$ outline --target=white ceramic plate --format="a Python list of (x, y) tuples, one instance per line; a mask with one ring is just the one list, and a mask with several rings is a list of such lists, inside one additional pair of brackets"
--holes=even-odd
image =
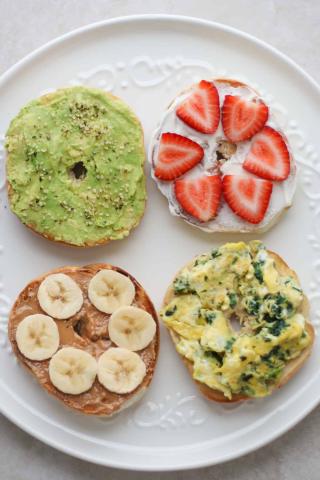
[[(7, 314), (15, 297), (28, 281), (51, 268), (66, 264), (86, 264), (91, 262), (106, 261), (124, 267), (141, 281), (158, 307), (168, 284), (177, 270), (195, 255), (231, 239), (250, 239), (245, 235), (212, 235), (196, 230), (169, 214), (167, 203), (152, 181), (147, 182), (149, 198), (145, 216), (140, 226), (127, 239), (102, 247), (83, 250), (56, 245), (36, 236), (25, 228), (9, 211), (5, 192), (3, 171), (1, 177), (1, 201), (0, 384), (0, 407), (3, 414), (34, 436), (67, 453), (99, 464), (141, 470), (172, 470), (218, 463), (241, 455), (260, 447), (280, 435), (299, 421), (319, 402), (320, 395), (319, 345), (317, 340), (311, 359), (299, 374), (284, 388), (267, 399), (228, 407), (210, 403), (202, 399), (174, 350), (165, 331), (162, 335), (160, 360), (151, 389), (138, 405), (109, 421), (85, 417), (68, 411), (39, 388), (31, 376), (17, 364), (9, 346), (6, 335)], [(146, 134), (146, 145), (167, 103), (182, 89), (198, 78), (227, 75), (248, 81), (261, 92), (277, 111), (282, 125), (293, 145), (299, 166), (299, 183), (294, 205), (278, 225), (262, 237), (268, 247), (280, 253), (299, 274), (303, 285), (311, 300), (313, 323), (319, 329), (320, 309), (320, 194), (319, 190), (320, 168), (316, 150), (320, 148), (319, 123), (320, 100), (319, 89), (313, 80), (288, 59), (264, 43), (228, 27), (195, 19), (164, 16), (144, 16), (118, 19), (83, 28), (54, 41), (27, 57), (4, 75), (0, 83), (0, 125), (1, 141), (11, 119), (26, 102), (42, 93), (55, 88), (79, 83), (109, 89), (129, 103), (141, 118)], [(4, 153), (2, 148), (1, 169), (4, 164)]]

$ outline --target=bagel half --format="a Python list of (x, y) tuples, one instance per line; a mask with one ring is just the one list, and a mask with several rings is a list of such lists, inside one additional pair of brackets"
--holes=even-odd
[[(120, 268), (107, 264), (100, 263), (81, 267), (67, 266), (55, 269), (31, 281), (20, 293), (13, 306), (9, 317), (8, 330), (8, 335), (14, 352), (21, 364), (33, 375), (44, 390), (62, 402), (65, 406), (84, 414), (99, 416), (110, 416), (122, 410), (141, 398), (152, 380), (157, 360), (159, 348), (159, 324), (157, 314), (151, 301), (143, 287), (128, 273)], [(146, 365), (146, 374), (139, 386), (132, 392), (125, 394), (114, 393), (104, 388), (97, 378), (89, 390), (78, 395), (65, 394), (56, 388), (51, 382), (48, 370), (49, 360), (37, 361), (29, 360), (19, 350), (16, 339), (16, 331), (19, 324), (26, 316), (38, 313), (44, 313), (39, 304), (37, 297), (38, 288), (41, 282), (49, 275), (56, 273), (62, 273), (71, 277), (81, 288), (84, 300), (81, 310), (66, 320), (54, 320), (59, 329), (60, 339), (59, 348), (70, 346), (84, 350), (97, 358), (108, 349), (115, 346), (111, 341), (108, 335), (108, 323), (110, 315), (97, 310), (88, 299), (88, 284), (91, 278), (102, 269), (110, 269), (118, 272), (128, 277), (133, 283), (135, 287), (135, 295), (132, 305), (140, 308), (151, 314), (156, 324), (156, 332), (150, 344), (145, 348), (137, 353)]]
[[(310, 355), (314, 341), (315, 334), (314, 329), (309, 320), (309, 302), (306, 296), (303, 294), (303, 300), (297, 312), (302, 314), (307, 321), (306, 325), (306, 329), (311, 339), (309, 346), (303, 350), (299, 356), (289, 361), (282, 373), (277, 383), (272, 387), (272, 391), (282, 387), (298, 372)], [(185, 364), (192, 378), (203, 395), (210, 400), (221, 403), (233, 403), (243, 401), (252, 398), (246, 395), (238, 394), (233, 394), (230, 400), (221, 391), (211, 388), (205, 384), (193, 379), (193, 363), (185, 357), (181, 355), (177, 352)], [(283, 275), (290, 275), (300, 285), (299, 279), (295, 271), (289, 268), (285, 261), (277, 254), (268, 250), (269, 255), (274, 259), (278, 272)], [(162, 308), (165, 308), (175, 296), (172, 282), (166, 292), (164, 299)], [(179, 342), (182, 337), (172, 329), (168, 328), (171, 337), (175, 345)], [(181, 271), (185, 268), (190, 269), (194, 263), (194, 259), (186, 264), (176, 275), (173, 280), (178, 277)]]
[(6, 135), (6, 145), (7, 155), (6, 166), (8, 199), (11, 210), (28, 228), (46, 239), (66, 245), (89, 247), (103, 244), (126, 237), (139, 223), (144, 213), (146, 200), (144, 165), (145, 160), (144, 137), (142, 125), (132, 110), (119, 98), (106, 91), (80, 86), (56, 90), (28, 103), (11, 122)]
[[(170, 214), (181, 218), (192, 226), (209, 233), (219, 232), (224, 233), (263, 233), (273, 227), (281, 218), (284, 213), (291, 207), (296, 187), (296, 170), (295, 159), (287, 137), (279, 126), (271, 107), (264, 101), (269, 108), (269, 118), (266, 125), (275, 128), (281, 135), (285, 141), (290, 157), (290, 175), (284, 182), (286, 186), (286, 195), (283, 196), (281, 182), (273, 182), (273, 191), (268, 208), (263, 219), (258, 224), (250, 223), (234, 214), (222, 197), (216, 216), (207, 222), (202, 222), (188, 213), (179, 203), (176, 197), (173, 186), (174, 181), (163, 181), (156, 177), (154, 172), (158, 154), (160, 140), (162, 133), (175, 133), (184, 136), (201, 145), (205, 151), (203, 160), (199, 164), (192, 168), (179, 178), (186, 179), (196, 177), (197, 172), (202, 174), (207, 172), (210, 176), (218, 173), (222, 176), (227, 175), (233, 175), (233, 168), (228, 161), (232, 159), (236, 151), (233, 144), (227, 140), (224, 134), (221, 119), (217, 131), (213, 134), (203, 134), (186, 125), (180, 120), (176, 118), (175, 110), (179, 105), (180, 101), (196, 86), (194, 84), (179, 93), (175, 99), (169, 104), (151, 140), (148, 157), (152, 168), (152, 176), (162, 194), (167, 198)], [(235, 89), (227, 94), (234, 95), (243, 95), (243, 90), (261, 100), (259, 92), (243, 82), (234, 79), (224, 78), (209, 79), (219, 88), (231, 88)], [(236, 175), (252, 176), (244, 170), (236, 167)], [(250, 143), (252, 139), (240, 143), (242, 152), (245, 152), (244, 145)], [(210, 146), (210, 138), (219, 141), (214, 148)], [(219, 162), (215, 157), (218, 153), (222, 158), (222, 167), (218, 166)], [(244, 159), (241, 152), (240, 157), (242, 163)], [(222, 110), (222, 102), (220, 97), (220, 107)]]

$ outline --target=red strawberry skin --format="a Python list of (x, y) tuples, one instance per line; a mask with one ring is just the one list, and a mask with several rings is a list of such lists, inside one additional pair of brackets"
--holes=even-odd
[(264, 179), (276, 181), (282, 181), (289, 177), (290, 171), (290, 155), (286, 144), (282, 136), (279, 132), (268, 126), (266, 126), (253, 138), (250, 150), (243, 164), (243, 168), (252, 173)]
[(262, 221), (269, 206), (273, 185), (271, 181), (236, 175), (225, 175), (222, 182), (222, 186), (224, 197), (229, 206), (235, 214), (250, 223), (257, 224)]
[(210, 176), (206, 175), (192, 179), (179, 179), (174, 182), (174, 188), (176, 199), (184, 211), (201, 222), (207, 222), (215, 217), (220, 203), (222, 188), (221, 176), (217, 175)]
[(237, 142), (247, 140), (251, 138), (261, 130), (267, 122), (269, 114), (269, 108), (260, 100), (249, 100), (240, 96), (226, 95), (224, 101), (222, 109), (222, 124), (225, 135), (231, 142)]
[(204, 155), (204, 149), (197, 143), (184, 136), (173, 133), (163, 133), (161, 137), (158, 156), (154, 172), (155, 176), (161, 180), (170, 181), (175, 179), (182, 175), (199, 163), (202, 159)]
[(212, 134), (217, 130), (220, 119), (220, 111), (219, 94), (217, 89), (213, 83), (203, 80), (202, 79), (193, 90), (189, 97), (188, 97), (177, 107), (176, 114), (181, 120), (192, 128), (204, 134)]

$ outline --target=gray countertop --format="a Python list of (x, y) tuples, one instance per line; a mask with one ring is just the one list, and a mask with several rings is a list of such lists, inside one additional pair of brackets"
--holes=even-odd
[[(142, 13), (165, 13), (195, 16), (227, 24), (252, 34), (276, 47), (288, 55), (320, 83), (320, 4), (318, 0), (137, 0), (0, 0), (1, 17), (0, 40), (0, 74), (29, 52), (55, 37), (85, 24), (117, 16)], [(151, 474), (154, 480), (168, 478), (190, 480), (196, 479), (253, 480), (276, 479), (287, 480), (318, 480), (320, 476), (320, 435), (320, 406), (292, 430), (268, 446), (242, 458), (219, 466), (185, 472)], [(4, 480), (49, 480), (58, 479), (97, 480), (111, 478), (115, 480), (150, 478), (150, 473), (127, 472), (89, 464), (60, 453), (32, 438), (4, 418), (0, 416), (0, 478)]]

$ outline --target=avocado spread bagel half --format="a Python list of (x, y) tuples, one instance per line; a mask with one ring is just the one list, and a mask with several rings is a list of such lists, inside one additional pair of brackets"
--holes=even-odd
[(14, 352), (21, 363), (35, 377), (42, 388), (62, 402), (66, 406), (83, 414), (102, 416), (108, 416), (120, 411), (140, 399), (152, 380), (159, 350), (159, 328), (157, 316), (153, 305), (145, 290), (132, 275), (117, 267), (102, 263), (87, 265), (82, 267), (68, 266), (55, 269), (31, 281), (18, 296), (9, 316), (8, 333)]
[(12, 121), (6, 135), (8, 196), (11, 209), (25, 225), (41, 235), (51, 240), (77, 246), (92, 246), (123, 238), (138, 224), (144, 212), (146, 197), (144, 167), (145, 157), (142, 126), (136, 116), (123, 101), (101, 90), (78, 86), (58, 90), (32, 101), (25, 106)]
[(314, 338), (314, 330), (308, 319), (308, 301), (301, 288), (296, 273), (287, 266), (280, 256), (267, 250), (259, 240), (248, 243), (228, 243), (209, 253), (198, 256), (178, 273), (166, 294), (161, 314), (162, 319), (169, 330), (177, 350), (182, 357), (202, 393), (211, 400), (219, 402), (236, 402), (247, 398), (267, 396), (287, 382), (303, 364), (310, 354)]

